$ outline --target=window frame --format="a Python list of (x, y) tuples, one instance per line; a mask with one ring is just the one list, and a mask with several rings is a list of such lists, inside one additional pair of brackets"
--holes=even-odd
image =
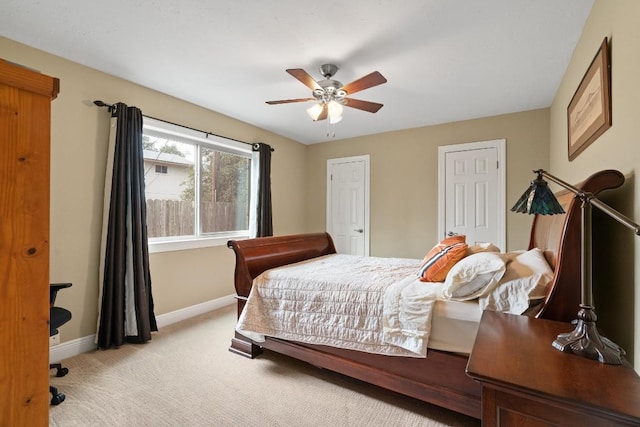
[[(234, 154), (249, 158), (253, 165), (254, 156), (251, 144), (241, 142), (156, 119), (144, 116), (143, 121), (143, 134), (169, 139), (194, 145), (195, 153), (194, 163), (196, 180), (195, 185), (195, 196), (199, 198), (200, 154), (200, 147), (204, 146), (209, 148)], [(177, 236), (148, 238), (149, 253), (154, 253), (212, 247), (225, 245), (229, 239), (239, 239), (248, 238), (250, 234), (250, 229), (215, 233), (200, 234), (200, 213), (196, 203), (195, 213), (196, 217), (194, 235), (184, 236)], [(254, 205), (252, 188), (248, 193), (250, 209)], [(248, 184), (251, 188), (251, 179)]]

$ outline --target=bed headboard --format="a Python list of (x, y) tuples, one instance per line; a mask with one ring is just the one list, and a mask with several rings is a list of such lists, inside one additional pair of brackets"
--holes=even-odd
[[(558, 200), (563, 207), (566, 213), (561, 215), (536, 215), (533, 220), (529, 245), (530, 249), (536, 247), (541, 249), (555, 273), (546, 298), (536, 317), (568, 322), (575, 320), (581, 297), (581, 202), (570, 192), (565, 190), (556, 194)], [(625, 181), (624, 175), (616, 170), (605, 170), (594, 173), (575, 187), (595, 195), (604, 190), (620, 187)]]

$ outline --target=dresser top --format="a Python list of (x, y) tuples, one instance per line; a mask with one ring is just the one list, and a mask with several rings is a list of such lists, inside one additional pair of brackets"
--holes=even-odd
[(640, 419), (640, 377), (628, 363), (621, 365), (609, 365), (569, 353), (564, 353), (552, 347), (552, 342), (559, 333), (571, 332), (575, 327), (571, 324), (489, 311), (484, 311), (473, 350), (467, 366), (467, 374), (476, 379), (491, 384), (492, 387), (538, 395), (548, 400), (556, 400), (582, 407), (588, 406), (597, 411), (618, 413)]

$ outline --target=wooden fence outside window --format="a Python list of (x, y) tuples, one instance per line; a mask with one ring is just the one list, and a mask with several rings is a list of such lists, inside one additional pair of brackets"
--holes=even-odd
[[(147, 229), (148, 237), (192, 236), (195, 232), (194, 222), (195, 218), (193, 202), (178, 200), (167, 200), (147, 199), (146, 203), (147, 207)], [(202, 202), (200, 216), (201, 224), (201, 233), (208, 233), (241, 230), (248, 228), (248, 212), (237, 209), (236, 203), (226, 202)]]

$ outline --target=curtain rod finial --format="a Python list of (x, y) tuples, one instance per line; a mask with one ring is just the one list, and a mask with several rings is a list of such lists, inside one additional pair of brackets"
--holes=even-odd
[(94, 99), (93, 104), (99, 107), (104, 107), (108, 108), (109, 112), (114, 113), (117, 107), (115, 106), (117, 105), (108, 104), (101, 100), (95, 100)]

